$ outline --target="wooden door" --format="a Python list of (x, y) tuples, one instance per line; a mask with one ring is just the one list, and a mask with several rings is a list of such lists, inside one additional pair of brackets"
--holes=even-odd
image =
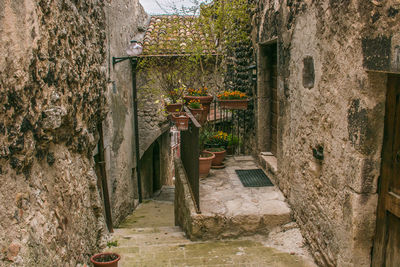
[(394, 75), (388, 74), (385, 127), (382, 156), (382, 162), (380, 182), (379, 199), (377, 215), (377, 227), (373, 253), (372, 266), (377, 266), (396, 267), (400, 266), (400, 75)]

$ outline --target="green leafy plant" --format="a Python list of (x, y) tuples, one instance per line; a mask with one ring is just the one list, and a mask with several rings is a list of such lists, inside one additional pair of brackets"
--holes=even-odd
[(188, 106), (192, 109), (200, 109), (202, 108), (202, 104), (200, 104), (200, 100), (196, 100), (194, 99), (190, 101), (189, 100)]
[(213, 154), (209, 152), (201, 152), (200, 155), (200, 157), (205, 158), (209, 158), (213, 156)]
[(109, 248), (113, 247), (117, 247), (118, 245), (118, 241), (116, 240), (108, 242), (107, 243), (107, 247)]
[(239, 145), (239, 137), (232, 134), (229, 134), (227, 137), (227, 146), (231, 147), (235, 147)]
[(216, 147), (212, 148), (207, 148), (207, 151), (214, 152), (220, 152), (225, 151), (225, 149), (221, 147)]
[(165, 99), (168, 104), (183, 103), (183, 99), (184, 91), (185, 91), (184, 87), (179, 87), (181, 88), (175, 88), (171, 90), (166, 89), (167, 94)]

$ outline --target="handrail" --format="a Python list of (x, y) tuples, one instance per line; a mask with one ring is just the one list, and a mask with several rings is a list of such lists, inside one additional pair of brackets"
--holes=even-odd
[(194, 203), (195, 208), (197, 213), (200, 213), (199, 184), (199, 158), (200, 154), (199, 147), (199, 131), (201, 127), (200, 123), (196, 119), (190, 111), (185, 105), (184, 109), (191, 121), (189, 125), (189, 130), (181, 132), (181, 161), (183, 165), (189, 185), (191, 197)]
[(185, 106), (184, 105), (184, 109), (186, 113), (187, 113), (189, 117), (192, 121), (195, 126), (195, 127), (200, 128), (201, 128), (201, 125), (200, 124), (193, 115), (190, 110), (191, 109), (189, 109)]

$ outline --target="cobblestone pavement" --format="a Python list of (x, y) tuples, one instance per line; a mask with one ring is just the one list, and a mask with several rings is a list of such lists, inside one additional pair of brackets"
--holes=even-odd
[[(120, 267), (137, 266), (230, 266), (263, 266), (290, 267), (315, 266), (312, 261), (303, 253), (290, 248), (296, 240), (297, 232), (290, 233), (294, 229), (289, 229), (273, 234), (275, 237), (269, 239), (259, 236), (250, 237), (234, 240), (193, 242), (187, 239), (179, 227), (174, 227), (174, 208), (172, 202), (162, 201), (147, 201), (138, 207), (135, 211), (115, 232), (112, 237), (112, 241), (117, 241), (118, 246), (106, 250), (121, 253)], [(285, 233), (290, 235), (285, 237)]]

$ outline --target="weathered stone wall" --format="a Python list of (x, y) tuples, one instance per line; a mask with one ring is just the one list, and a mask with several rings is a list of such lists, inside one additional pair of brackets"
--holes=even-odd
[(175, 225), (180, 226), (190, 239), (192, 238), (194, 229), (193, 228), (194, 223), (192, 217), (196, 216), (196, 212), (194, 204), (191, 196), (190, 189), (182, 162), (179, 158), (174, 158), (175, 172), (175, 196), (174, 205)]
[(142, 87), (139, 87), (139, 104), (138, 108), (139, 124), (139, 129), (140, 155), (142, 156), (147, 149), (166, 131), (168, 131), (170, 127), (169, 122), (165, 113), (163, 104), (161, 103), (159, 95), (150, 93), (146, 90), (142, 90)]
[(107, 97), (109, 112), (103, 124), (104, 130), (104, 141), (107, 177), (112, 213), (112, 220), (114, 225), (118, 225), (134, 208), (137, 204), (138, 194), (136, 172), (133, 102), (132, 74), (129, 60), (119, 63), (114, 66), (112, 64), (112, 57), (122, 57), (127, 56), (126, 50), (131, 40), (141, 41), (149, 18), (143, 9), (138, 0), (130, 0), (128, 1), (110, 1), (105, 4), (105, 11), (107, 22), (106, 26), (107, 42), (106, 46), (107, 52), (107, 76), (108, 80), (107, 93)]
[[(108, 119), (104, 126), (111, 122), (113, 131), (105, 131), (106, 145), (119, 152), (118, 147), (130, 147), (117, 155), (106, 152), (108, 166), (110, 171), (110, 155), (122, 162), (115, 165), (117, 170), (115, 175), (109, 175), (114, 222), (118, 222), (133, 206), (133, 184), (131, 180), (131, 169), (121, 171), (118, 167), (134, 162), (131, 152), (132, 141), (132, 121), (126, 113), (131, 112), (126, 103), (131, 101), (131, 79), (129, 66), (125, 66), (125, 71), (114, 70), (111, 65), (111, 56), (123, 56), (127, 45), (146, 15), (137, 1), (59, 1), (0, 1), (0, 178), (2, 182), (0, 193), (0, 259), (1, 266), (75, 266), (79, 263), (87, 263), (90, 255), (98, 251), (106, 232), (102, 203), (97, 185), (98, 180), (94, 171), (93, 153), (98, 141), (97, 124), (103, 120), (107, 111), (105, 99), (109, 99), (110, 115), (115, 121)], [(122, 82), (114, 87), (112, 81)], [(129, 171), (128, 177), (123, 173)]]
[[(369, 266), (375, 227), (377, 199), (377, 182), (380, 171), (380, 156), (383, 136), (386, 81), (386, 74), (366, 72), (366, 68), (385, 70), (396, 68), (396, 48), (399, 44), (400, 8), (396, 1), (264, 1), (256, 1), (253, 20), (254, 28), (252, 35), (255, 47), (260, 54), (259, 45), (276, 39), (278, 50), (278, 97), (279, 103), (277, 169), (275, 180), (290, 202), (296, 219), (318, 263), (323, 266)], [(323, 147), (324, 160), (318, 160), (313, 155), (313, 148)]]
[(87, 262), (88, 256), (97, 250), (105, 229), (100, 199), (96, 184), (97, 178), (93, 170), (92, 152), (97, 142), (97, 124), (104, 115), (104, 92), (106, 77), (101, 67), (105, 60), (105, 17), (102, 1), (7, 1), (1, 0), (0, 5), (0, 178), (1, 183), (0, 191), (0, 266), (74, 266), (78, 263)]

